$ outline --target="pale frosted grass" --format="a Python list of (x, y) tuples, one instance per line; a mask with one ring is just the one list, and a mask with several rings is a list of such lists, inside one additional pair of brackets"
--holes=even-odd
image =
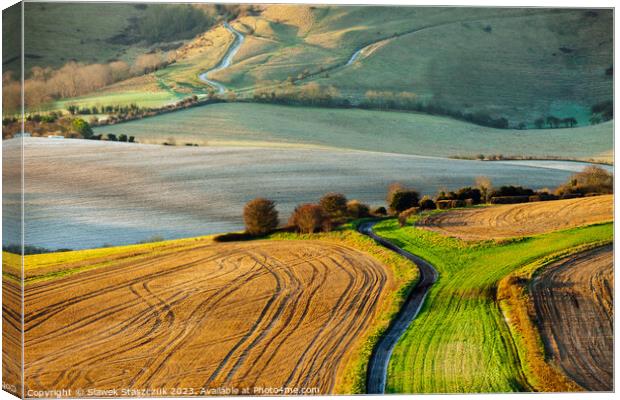
[[(572, 172), (547, 166), (540, 168), (510, 164), (436, 158), (361, 151), (291, 148), (243, 147), (172, 147), (77, 140), (54, 141), (40, 138), (25, 139), (26, 197), (26, 239), (28, 244), (49, 247), (87, 248), (110, 244), (134, 243), (154, 235), (161, 235), (168, 239), (209, 234), (242, 229), (242, 208), (244, 203), (258, 195), (276, 200), (283, 222), (297, 203), (317, 201), (324, 192), (337, 191), (373, 205), (383, 205), (387, 186), (394, 180), (416, 188), (423, 193), (433, 194), (443, 188), (449, 189), (472, 184), (476, 176), (488, 175), (496, 185), (516, 184), (534, 187), (553, 187), (565, 181)], [(10, 231), (18, 196), (11, 187), (6, 187), (4, 229)], [(4, 151), (17, 148), (16, 140), (3, 141)], [(10, 179), (15, 170), (4, 170), (4, 179)]]

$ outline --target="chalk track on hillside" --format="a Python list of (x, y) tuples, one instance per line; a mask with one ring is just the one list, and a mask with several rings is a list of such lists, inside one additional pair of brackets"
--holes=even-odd
[(33, 389), (96, 387), (100, 389), (181, 387), (190, 388), (316, 388), (321, 393), (332, 393), (337, 377), (361, 334), (365, 333), (372, 321), (385, 288), (392, 282), (383, 266), (372, 258), (349, 248), (330, 243), (311, 241), (262, 241), (237, 244), (200, 244), (186, 250), (115, 259), (111, 265), (64, 278), (28, 285), (25, 296), (26, 388)]
[(609, 245), (566, 258), (547, 267), (531, 282), (531, 291), (537, 317), (547, 356), (571, 378), (586, 390), (597, 391), (613, 391), (613, 296), (614, 288), (613, 265), (613, 246)]
[(558, 230), (613, 220), (613, 195), (600, 196), (565, 200), (494, 206), (481, 208), (460, 209), (428, 216), (416, 224), (420, 227), (465, 240), (480, 240), (499, 239), (540, 234)]

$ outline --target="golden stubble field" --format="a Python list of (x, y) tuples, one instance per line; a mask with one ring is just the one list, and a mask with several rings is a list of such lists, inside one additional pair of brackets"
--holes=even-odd
[[(109, 265), (60, 278), (27, 284), (25, 295), (25, 372), (27, 389), (95, 388), (99, 389), (188, 388), (304, 388), (326, 393), (331, 392), (358, 342), (371, 326), (392, 283), (391, 273), (372, 257), (338, 244), (315, 241), (260, 241), (230, 244), (214, 244), (209, 241), (200, 241), (179, 251), (132, 253), (110, 257)], [(83, 268), (83, 260), (64, 263), (63, 269)], [(93, 259), (93, 263), (106, 263), (101, 259)]]
[(546, 352), (551, 362), (586, 390), (613, 391), (613, 314), (614, 273), (613, 268), (613, 246), (609, 245), (568, 257), (545, 267), (543, 271), (533, 279), (530, 290)]
[(477, 240), (500, 239), (521, 236), (528, 236), (613, 220), (613, 195), (600, 196), (563, 200), (498, 206), (455, 210), (428, 216), (416, 224), (420, 227), (446, 235), (466, 240)]

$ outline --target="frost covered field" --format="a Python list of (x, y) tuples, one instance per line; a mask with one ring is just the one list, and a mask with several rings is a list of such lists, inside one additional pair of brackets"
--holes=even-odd
[[(537, 188), (557, 186), (583, 164), (546, 162), (537, 166), (528, 166), (513, 162), (509, 163), (459, 160), (348, 150), (332, 150), (304, 148), (232, 147), (171, 147), (77, 140), (54, 141), (40, 138), (29, 138), (24, 141), (25, 170), (26, 244), (53, 248), (86, 248), (112, 244), (134, 243), (156, 235), (169, 239), (238, 230), (242, 229), (242, 210), (244, 203), (255, 197), (262, 196), (276, 200), (283, 222), (298, 203), (317, 201), (324, 192), (337, 191), (372, 205), (383, 205), (387, 186), (395, 180), (413, 186), (422, 193), (433, 194), (440, 189), (449, 189), (472, 184), (476, 176), (484, 175), (490, 177), (495, 185), (514, 184)], [(19, 193), (9, 187), (5, 201), (5, 238), (13, 238)], [(5, 140), (3, 144), (7, 158), (19, 156), (18, 140)], [(4, 180), (15, 179), (16, 169), (4, 169)]]

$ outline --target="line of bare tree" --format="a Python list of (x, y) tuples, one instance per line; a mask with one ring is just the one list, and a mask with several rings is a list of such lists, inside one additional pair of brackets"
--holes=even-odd
[[(58, 69), (35, 67), (30, 70), (30, 75), (24, 82), (24, 95), (25, 105), (28, 110), (35, 110), (42, 105), (59, 99), (76, 97), (87, 94), (119, 81), (149, 73), (170, 64), (173, 60), (169, 55), (159, 52), (139, 55), (131, 65), (123, 61), (114, 61), (103, 64), (85, 64), (71, 61)], [(9, 70), (3, 74), (3, 111), (5, 115), (19, 111), (21, 104), (21, 85), (19, 81)]]

